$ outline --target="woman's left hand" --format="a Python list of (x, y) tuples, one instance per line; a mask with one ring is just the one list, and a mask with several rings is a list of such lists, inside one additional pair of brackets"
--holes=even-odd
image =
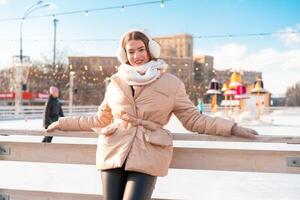
[(240, 137), (244, 138), (255, 139), (258, 134), (255, 130), (248, 128), (241, 127), (237, 125), (234, 125), (231, 130), (231, 134), (234, 136)]
[(57, 121), (55, 122), (54, 122), (48, 126), (48, 129), (47, 127), (46, 132), (53, 132), (55, 130), (59, 130), (59, 122)]

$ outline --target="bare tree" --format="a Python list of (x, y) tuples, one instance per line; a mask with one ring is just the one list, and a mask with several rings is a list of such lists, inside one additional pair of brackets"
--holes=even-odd
[(289, 106), (300, 106), (300, 82), (298, 82), (293, 86), (289, 87), (286, 92), (287, 104)]

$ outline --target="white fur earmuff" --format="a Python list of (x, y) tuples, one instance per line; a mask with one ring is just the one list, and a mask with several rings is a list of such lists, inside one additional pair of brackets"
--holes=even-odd
[(151, 56), (151, 57), (155, 58), (159, 58), (160, 54), (160, 48), (161, 48), (159, 44), (150, 37), (145, 31), (137, 29), (134, 29), (127, 31), (122, 37), (120, 40), (118, 49), (117, 50), (117, 57), (121, 63), (125, 64), (128, 61), (125, 49), (122, 46), (123, 41), (125, 37), (128, 33), (135, 32), (140, 32), (144, 34), (149, 40), (149, 41), (148, 45)]

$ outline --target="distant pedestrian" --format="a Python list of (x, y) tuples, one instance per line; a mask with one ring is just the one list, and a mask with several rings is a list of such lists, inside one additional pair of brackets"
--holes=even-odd
[[(59, 117), (64, 117), (64, 115), (61, 107), (61, 103), (58, 98), (59, 96), (59, 90), (57, 87), (51, 86), (49, 89), (49, 97), (45, 107), (44, 116), (44, 128), (47, 129), (49, 125), (56, 121), (58, 121)], [(52, 136), (45, 136), (42, 142), (48, 143), (52, 143), (51, 142), (53, 138)]]
[(197, 107), (200, 113), (202, 114), (204, 111), (204, 104), (202, 99), (200, 99), (199, 98)]

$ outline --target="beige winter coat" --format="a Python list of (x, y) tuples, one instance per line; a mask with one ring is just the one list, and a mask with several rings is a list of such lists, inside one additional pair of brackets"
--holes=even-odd
[(172, 141), (172, 134), (167, 130), (163, 128), (168, 122), (173, 112), (186, 129), (192, 132), (215, 135), (230, 136), (234, 122), (220, 118), (213, 118), (199, 113), (186, 94), (184, 84), (176, 77), (167, 73), (163, 73), (159, 78), (149, 85), (135, 87), (135, 95), (133, 97), (131, 88), (116, 75), (112, 76), (103, 102), (99, 107), (97, 114), (93, 116), (65, 117), (59, 119), (59, 127), (63, 130), (91, 130), (94, 126), (99, 134), (99, 140), (97, 148), (97, 165), (98, 169), (107, 169), (121, 167), (126, 160), (125, 167), (126, 170), (142, 172), (155, 176), (166, 176), (172, 157), (173, 150)]

